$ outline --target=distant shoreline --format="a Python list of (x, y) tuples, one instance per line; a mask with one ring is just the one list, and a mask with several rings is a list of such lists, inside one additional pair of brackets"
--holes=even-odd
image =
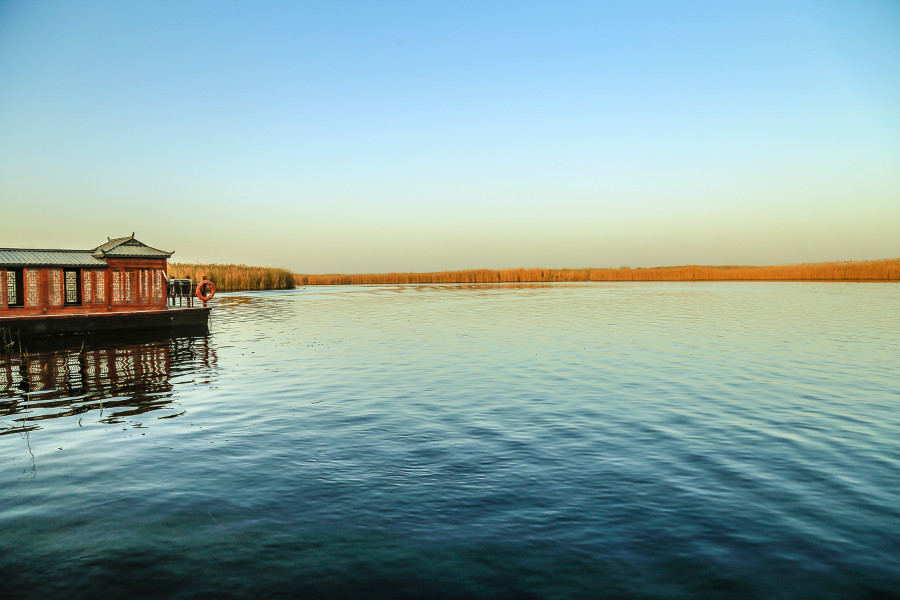
[(545, 269), (539, 268), (495, 269), (481, 269), (418, 273), (342, 274), (294, 274), (296, 285), (340, 285), (426, 283), (529, 283), (576, 282), (669, 281), (832, 281), (885, 282), (900, 281), (900, 258), (879, 260), (831, 262), (773, 266), (709, 266), (691, 265), (670, 267), (628, 268)]
[(219, 291), (241, 291), (287, 289), (311, 285), (416, 284), (447, 283), (477, 284), (514, 283), (662, 281), (804, 281), (891, 282), (900, 281), (900, 258), (879, 260), (830, 262), (774, 266), (712, 266), (690, 265), (673, 267), (556, 269), (530, 268), (502, 269), (479, 269), (433, 272), (382, 273), (368, 274), (296, 274), (282, 268), (227, 264), (169, 263), (169, 277), (213, 280)]

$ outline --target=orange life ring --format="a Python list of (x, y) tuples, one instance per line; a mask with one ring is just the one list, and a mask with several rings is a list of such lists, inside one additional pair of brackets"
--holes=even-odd
[[(204, 280), (199, 282), (196, 288), (196, 295), (199, 299), (205, 303), (212, 298), (215, 294), (215, 286), (212, 281), (208, 280)], [(210, 292), (205, 296), (202, 292), (202, 288), (208, 284), (210, 287)]]

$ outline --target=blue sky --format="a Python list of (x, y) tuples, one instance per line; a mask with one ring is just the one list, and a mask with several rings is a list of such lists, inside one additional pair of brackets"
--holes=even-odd
[(891, 1), (827, 2), (394, 2), (0, 1), (0, 247), (85, 247), (134, 231), (143, 242), (177, 252), (172, 259), (274, 265), (309, 273), (442, 270), (461, 268), (646, 266), (684, 264), (769, 264), (900, 257), (900, 3)]

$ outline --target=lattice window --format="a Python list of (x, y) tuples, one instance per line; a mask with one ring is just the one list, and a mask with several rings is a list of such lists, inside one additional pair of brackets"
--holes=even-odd
[(135, 302), (135, 271), (125, 271), (125, 298), (126, 302)]
[(112, 294), (114, 303), (123, 303), (122, 271), (113, 271), (112, 276)]
[(79, 300), (78, 295), (78, 272), (74, 270), (64, 270), (64, 281), (65, 303), (70, 305), (74, 304), (78, 304)]
[(50, 283), (50, 292), (49, 299), (51, 305), (60, 305), (63, 303), (62, 296), (62, 271), (59, 269), (49, 269)]
[(140, 297), (141, 301), (145, 303), (149, 301), (149, 272), (146, 270), (140, 270)]
[(87, 270), (82, 270), (82, 283), (83, 303), (88, 304), (92, 302), (92, 284), (91, 271)]
[(105, 279), (104, 272), (98, 270), (94, 271), (95, 287), (95, 300), (97, 303), (101, 303), (105, 302)]
[(162, 271), (151, 271), (150, 275), (152, 279), (152, 299), (155, 301), (161, 301), (163, 297), (162, 282), (163, 277), (162, 275)]
[(7, 269), (5, 278), (6, 286), (5, 298), (7, 303), (10, 307), (20, 307), (25, 305), (25, 296), (26, 298), (25, 287), (24, 270), (19, 268)]
[(39, 300), (38, 285), (38, 270), (34, 269), (26, 269), (25, 274), (26, 302), (27, 306), (39, 306), (40, 298)]

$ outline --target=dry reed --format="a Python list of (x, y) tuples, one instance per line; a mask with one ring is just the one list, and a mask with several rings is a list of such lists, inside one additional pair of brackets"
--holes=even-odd
[(280, 268), (227, 264), (198, 264), (169, 262), (168, 267), (168, 276), (174, 278), (189, 278), (195, 280), (208, 279), (214, 283), (218, 291), (258, 290), (281, 289), (293, 289), (295, 285), (294, 275), (287, 269)]
[(900, 281), (900, 258), (868, 261), (851, 261), (772, 266), (706, 266), (692, 265), (672, 267), (632, 268), (627, 267), (615, 268), (559, 269), (525, 268), (497, 270), (485, 269), (416, 273), (348, 274), (294, 274), (296, 285), (467, 283), (547, 282), (626, 281)]

